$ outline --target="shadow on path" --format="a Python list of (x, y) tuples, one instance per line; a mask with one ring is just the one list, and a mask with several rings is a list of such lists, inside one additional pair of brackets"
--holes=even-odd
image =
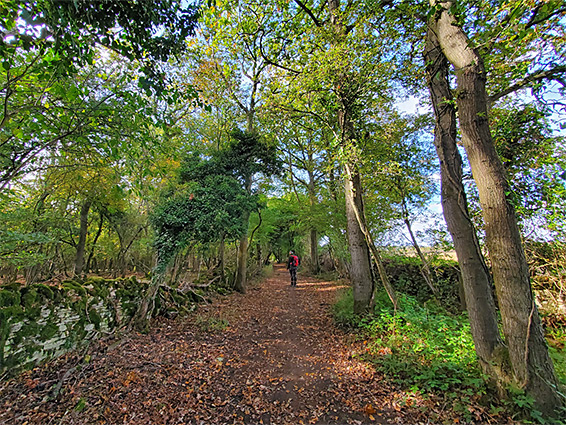
[(91, 361), (66, 380), (57, 400), (51, 401), (40, 395), (45, 393), (25, 381), (40, 382), (43, 378), (34, 380), (33, 372), (21, 378), (22, 398), (11, 402), (9, 410), (0, 416), (0, 423), (115, 424), (224, 424), (231, 423), (268, 424), (327, 424), (416, 423), (417, 411), (399, 407), (398, 402), (404, 395), (380, 381), (380, 376), (368, 365), (356, 359), (353, 346), (346, 335), (332, 324), (331, 308), (341, 287), (334, 283), (303, 277), (299, 271), (298, 288), (291, 287), (288, 273), (282, 265), (276, 265), (272, 276), (250, 289), (246, 295), (236, 294), (220, 298), (211, 305), (201, 307), (188, 318), (174, 320), (158, 319), (149, 335), (134, 334), (115, 347), (102, 347), (93, 353)]

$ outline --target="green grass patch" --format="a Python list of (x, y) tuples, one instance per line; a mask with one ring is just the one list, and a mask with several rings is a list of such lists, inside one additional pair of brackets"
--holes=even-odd
[[(455, 314), (447, 311), (436, 302), (421, 303), (414, 297), (399, 292), (399, 309), (395, 315), (390, 301), (385, 292), (377, 294), (375, 309), (372, 315), (362, 317), (354, 315), (352, 290), (347, 290), (334, 306), (334, 318), (337, 323), (348, 328), (364, 342), (364, 348), (358, 356), (371, 363), (389, 379), (407, 390), (418, 393), (425, 397), (436, 397), (441, 399), (466, 421), (470, 422), (478, 419), (471, 416), (468, 406), (481, 405), (491, 415), (504, 414), (519, 418), (525, 423), (557, 423), (544, 418), (533, 407), (533, 400), (522, 391), (509, 388), (509, 400), (499, 400), (494, 389), (489, 386), (478, 365), (467, 313)], [(562, 384), (566, 384), (566, 349), (563, 342), (566, 338), (564, 330), (555, 328), (549, 338), (550, 352), (558, 377)]]
[(547, 339), (549, 343), (549, 352), (553, 362), (558, 379), (562, 385), (566, 386), (566, 330), (562, 327), (555, 327), (547, 330)]
[(351, 290), (344, 293), (334, 307), (334, 318), (340, 324), (354, 330), (365, 342), (365, 351), (360, 354), (363, 359), (371, 363), (389, 379), (407, 390), (419, 393), (425, 397), (434, 395), (445, 399), (447, 404), (456, 409), (461, 406), (461, 415), (468, 421), (474, 420), (465, 406), (472, 401), (476, 403), (487, 394), (489, 390), (478, 366), (469, 323), (465, 314), (452, 315), (434, 303), (422, 305), (413, 297), (399, 293), (399, 309), (394, 316), (391, 304), (385, 293), (378, 294), (374, 314), (366, 317), (359, 317), (353, 314), (353, 302)]
[[(469, 324), (466, 315), (451, 315), (435, 304), (420, 305), (414, 297), (399, 294), (399, 311), (394, 315), (388, 298), (384, 293), (377, 296), (374, 315), (358, 319), (344, 307), (344, 302), (351, 306), (349, 300), (337, 304), (335, 312), (342, 323), (349, 321), (369, 337), (365, 357), (391, 378), (416, 390), (427, 391), (445, 391), (459, 389), (463, 387), (473, 388), (475, 393), (485, 391), (482, 377), (478, 367)], [(345, 298), (350, 298), (352, 294), (347, 294)]]
[(226, 319), (213, 317), (209, 317), (201, 315), (197, 315), (196, 320), (196, 324), (202, 331), (207, 332), (221, 332), (228, 328), (229, 323)]

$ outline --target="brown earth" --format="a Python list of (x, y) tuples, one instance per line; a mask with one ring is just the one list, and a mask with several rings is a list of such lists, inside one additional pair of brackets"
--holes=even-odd
[(246, 295), (236, 294), (219, 298), (212, 304), (201, 307), (187, 318), (156, 319), (150, 334), (129, 334), (118, 342), (100, 341), (84, 352), (68, 355), (0, 385), (0, 423), (15, 424), (308, 424), (428, 423), (424, 401), (382, 382), (380, 375), (369, 365), (357, 359), (356, 353), (363, 349), (363, 342), (356, 342), (332, 323), (331, 306), (342, 287), (334, 283), (299, 276), (298, 287), (290, 288), (288, 272), (279, 264), (271, 277), (250, 288)]

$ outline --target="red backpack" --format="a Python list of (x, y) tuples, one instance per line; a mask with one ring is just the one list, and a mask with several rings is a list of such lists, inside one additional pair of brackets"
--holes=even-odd
[(294, 255), (291, 255), (291, 266), (298, 267), (299, 263), (299, 259), (298, 256)]

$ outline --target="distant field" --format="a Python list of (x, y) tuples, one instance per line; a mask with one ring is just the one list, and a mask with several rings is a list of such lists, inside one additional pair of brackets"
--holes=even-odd
[[(425, 256), (429, 257), (435, 255), (441, 259), (457, 261), (456, 251), (452, 250), (443, 252), (437, 250), (433, 248), (424, 246), (421, 249)], [(400, 255), (411, 257), (416, 257), (417, 255), (416, 250), (412, 247), (406, 246), (404, 247), (387, 247), (385, 251)]]

